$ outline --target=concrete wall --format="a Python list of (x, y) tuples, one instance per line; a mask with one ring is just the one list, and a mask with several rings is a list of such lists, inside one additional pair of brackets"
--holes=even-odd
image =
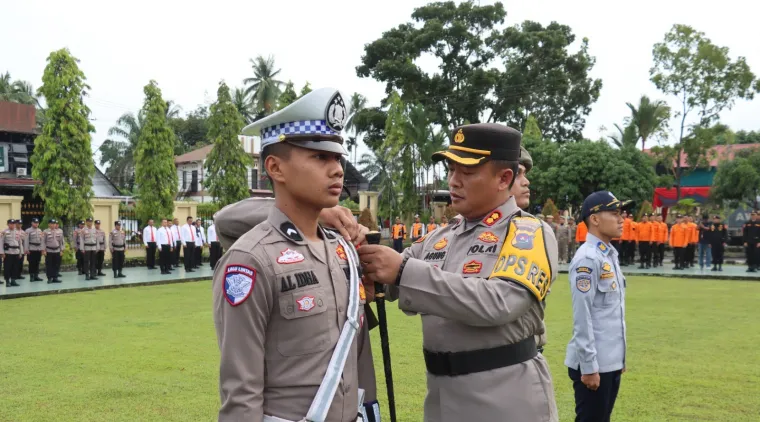
[(185, 223), (188, 216), (192, 216), (193, 218), (197, 218), (197, 207), (198, 203), (193, 201), (174, 201), (175, 207), (173, 217), (179, 219), (181, 225)]
[(6, 220), (13, 218), (15, 219), (21, 217), (21, 203), (24, 197), (20, 196), (0, 196), (0, 227), (7, 228)]

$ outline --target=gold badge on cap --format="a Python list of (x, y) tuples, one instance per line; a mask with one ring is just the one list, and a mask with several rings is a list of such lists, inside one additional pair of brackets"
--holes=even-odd
[(457, 143), (461, 143), (464, 142), (465, 138), (462, 129), (459, 129), (457, 133), (456, 133), (454, 137), (454, 141)]
[(283, 134), (282, 134), (280, 135), (279, 136), (279, 141), (284, 141), (286, 138), (287, 137)]

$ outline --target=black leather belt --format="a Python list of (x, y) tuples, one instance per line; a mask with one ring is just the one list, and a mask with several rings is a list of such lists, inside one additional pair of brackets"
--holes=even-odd
[(442, 376), (456, 376), (492, 370), (517, 364), (531, 359), (538, 354), (534, 336), (530, 337), (513, 344), (492, 348), (458, 352), (432, 352), (423, 350), (427, 371), (433, 375)]
[(36, 246), (40, 246), (42, 244), (40, 243), (31, 243), (30, 241), (30, 245)]
[(58, 253), (60, 252), (59, 248), (51, 249), (50, 250), (48, 247), (47, 252), (52, 253)]
[(97, 246), (97, 243), (89, 244), (85, 243), (84, 246)]
[(124, 247), (124, 244), (120, 245), (113, 245), (113, 247)]
[(5, 249), (18, 249), (21, 247), (17, 246), (11, 246), (7, 244), (4, 245)]

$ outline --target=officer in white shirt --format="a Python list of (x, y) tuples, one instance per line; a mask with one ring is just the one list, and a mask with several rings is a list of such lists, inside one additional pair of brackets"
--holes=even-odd
[(192, 263), (193, 264), (196, 235), (192, 216), (188, 216), (186, 224), (181, 227), (181, 241), (184, 248), (183, 257), (184, 255), (184, 266), (186, 272), (194, 272)]
[(209, 247), (210, 251), (210, 266), (212, 269), (215, 267), (216, 263), (222, 255), (222, 250), (221, 245), (216, 234), (216, 229), (215, 225), (212, 219), (212, 224), (208, 227), (207, 231)]
[(146, 260), (147, 268), (151, 270), (155, 268), (155, 259), (157, 247), (156, 238), (156, 229), (154, 226), (154, 219), (148, 219), (148, 224), (143, 231), (143, 240), (146, 250)]
[(203, 249), (206, 244), (206, 238), (202, 224), (201, 218), (195, 221), (195, 232), (196, 236), (195, 247), (195, 252), (193, 264), (194, 264), (193, 268), (200, 268), (202, 261), (202, 255)]
[(173, 221), (169, 221), (169, 227), (174, 243), (173, 248), (175, 249), (171, 255), (171, 265), (175, 268), (179, 268), (179, 260), (180, 252), (182, 247), (182, 243), (180, 233), (179, 219), (174, 217)]
[(161, 274), (170, 274), (171, 270), (171, 253), (173, 250), (173, 242), (171, 236), (171, 230), (167, 227), (168, 223), (166, 218), (161, 219), (161, 226), (158, 230), (157, 235), (159, 250), (159, 265), (161, 269)]

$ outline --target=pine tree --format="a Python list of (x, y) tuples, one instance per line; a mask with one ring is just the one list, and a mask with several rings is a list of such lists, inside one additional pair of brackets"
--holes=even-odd
[(292, 81), (288, 81), (284, 90), (280, 95), (278, 99), (278, 110), (282, 109), (293, 103), (298, 98), (298, 94), (295, 92), (294, 85)]
[(138, 200), (136, 209), (138, 217), (144, 222), (151, 218), (155, 219), (172, 216), (174, 209), (174, 201), (178, 188), (178, 177), (174, 160), (173, 150), (176, 141), (174, 133), (170, 127), (166, 117), (166, 103), (163, 99), (156, 82), (151, 80), (149, 84), (144, 87), (145, 99), (141, 112), (145, 115), (141, 133), (136, 146), (135, 157), (135, 179), (137, 186)]
[(225, 83), (221, 81), (217, 94), (217, 102), (211, 105), (210, 112), (208, 137), (213, 143), (214, 147), (208, 156), (205, 164), (206, 176), (204, 182), (205, 188), (219, 205), (223, 206), (240, 201), (250, 196), (248, 191), (247, 180), (247, 169), (252, 163), (252, 159), (244, 150), (238, 136), (244, 124), (242, 119), (231, 99), (229, 89)]
[(542, 215), (547, 216), (554, 216), (555, 220), (555, 223), (558, 219), (558, 213), (559, 211), (555, 204), (551, 198), (548, 198), (542, 209)]
[(44, 97), (48, 108), (45, 112), (45, 122), (40, 135), (35, 140), (34, 152), (31, 158), (33, 179), (43, 182), (34, 188), (34, 193), (44, 201), (46, 218), (60, 218), (63, 222), (63, 226), (69, 226), (73, 221), (89, 217), (92, 213), (90, 199), (93, 195), (92, 182), (95, 171), (91, 146), (91, 134), (95, 130), (89, 119), (90, 110), (83, 101), (89, 87), (85, 82), (86, 78), (78, 66), (79, 60), (72, 56), (67, 48), (53, 52), (49, 55), (39, 91)]

